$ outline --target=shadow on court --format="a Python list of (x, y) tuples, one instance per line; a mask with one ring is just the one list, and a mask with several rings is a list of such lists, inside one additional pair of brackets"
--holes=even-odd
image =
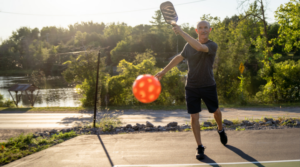
[(202, 160), (198, 160), (201, 162), (210, 164), (212, 167), (222, 167), (220, 166), (212, 159), (206, 155), (205, 154), (205, 158)]
[(227, 148), (235, 153), (244, 159), (250, 162), (257, 162), (252, 164), (256, 165), (258, 167), (263, 167), (265, 166), (259, 163), (258, 162), (256, 159), (243, 152), (243, 151), (235, 147), (230, 145), (226, 145)]
[(102, 146), (103, 150), (104, 150), (107, 157), (109, 161), (111, 166), (114, 167), (114, 165), (111, 159), (109, 154), (108, 153), (104, 144), (99, 134), (97, 136)]
[[(227, 148), (235, 153), (244, 159), (250, 162), (257, 162), (252, 164), (255, 165), (258, 167), (265, 167), (265, 166), (261, 164), (254, 158), (245, 153), (241, 150), (235, 147), (230, 145), (226, 145)], [(206, 163), (213, 167), (222, 167), (219, 165), (212, 159), (206, 155), (205, 157), (206, 158), (202, 160), (198, 160), (201, 162)]]

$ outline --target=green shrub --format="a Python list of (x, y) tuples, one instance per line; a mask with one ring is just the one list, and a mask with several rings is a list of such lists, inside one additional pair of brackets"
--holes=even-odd
[(11, 100), (7, 99), (9, 100), (5, 100), (3, 96), (3, 95), (0, 94), (0, 107), (15, 107), (15, 103)]
[(267, 103), (278, 102), (289, 102), (300, 101), (300, 77), (299, 79), (300, 73), (300, 60), (296, 62), (292, 60), (288, 60), (286, 61), (277, 63), (274, 65), (274, 69), (273, 78), (271, 77), (266, 77), (267, 83), (267, 84), (260, 87), (261, 92), (260, 90), (256, 95), (256, 100), (259, 102)]

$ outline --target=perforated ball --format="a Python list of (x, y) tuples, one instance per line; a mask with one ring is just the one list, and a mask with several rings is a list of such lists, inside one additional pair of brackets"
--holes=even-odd
[(146, 75), (141, 75), (137, 77), (133, 84), (132, 91), (137, 100), (143, 103), (150, 103), (154, 101), (159, 97), (161, 90), (161, 85), (158, 79), (155, 77), (149, 74), (144, 74)]

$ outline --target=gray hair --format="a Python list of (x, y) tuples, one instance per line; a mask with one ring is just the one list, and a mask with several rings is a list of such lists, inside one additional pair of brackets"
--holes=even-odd
[(196, 28), (198, 28), (198, 25), (202, 22), (206, 22), (207, 23), (209, 28), (211, 27), (209, 22), (204, 20), (200, 21), (198, 21), (196, 25)]

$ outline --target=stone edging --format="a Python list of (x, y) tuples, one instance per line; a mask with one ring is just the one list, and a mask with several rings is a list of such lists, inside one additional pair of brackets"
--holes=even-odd
[[(155, 126), (146, 120), (146, 124), (140, 124), (136, 123), (136, 125), (127, 124), (126, 126), (114, 127), (110, 126), (106, 126), (105, 130), (104, 132), (104, 128), (77, 127), (64, 129), (60, 130), (53, 129), (49, 131), (47, 130), (43, 132), (37, 132), (33, 134), (34, 138), (41, 137), (50, 137), (54, 134), (58, 134), (60, 132), (64, 133), (66, 132), (75, 131), (77, 135), (90, 134), (115, 134), (134, 133), (157, 132), (174, 132), (191, 131), (191, 126), (186, 124), (180, 125), (176, 122), (171, 122), (165, 126)], [(223, 127), (225, 127), (225, 130), (260, 130), (277, 129), (296, 128), (300, 128), (300, 119), (294, 119), (290, 118), (283, 120), (274, 120), (271, 118), (264, 118), (263, 121), (256, 121), (243, 120), (238, 123), (234, 123), (234, 121), (223, 119)], [(202, 131), (211, 130), (216, 130), (217, 128), (216, 124), (211, 122), (206, 121), (200, 126)]]

